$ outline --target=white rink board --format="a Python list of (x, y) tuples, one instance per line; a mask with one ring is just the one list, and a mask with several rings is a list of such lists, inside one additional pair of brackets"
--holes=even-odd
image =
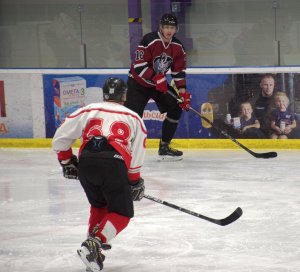
[[(45, 117), (44, 106), (43, 83), (42, 78), (43, 74), (113, 74), (127, 74), (129, 69), (0, 69), (0, 81), (4, 81), (5, 95), (7, 111), (7, 118), (0, 118), (0, 124), (3, 123), (9, 128), (9, 133), (1, 136), (1, 138), (45, 138)], [(300, 72), (300, 67), (245, 67), (241, 68), (237, 67), (223, 68), (188, 68), (186, 72), (189, 74), (212, 74), (263, 73), (296, 73)]]

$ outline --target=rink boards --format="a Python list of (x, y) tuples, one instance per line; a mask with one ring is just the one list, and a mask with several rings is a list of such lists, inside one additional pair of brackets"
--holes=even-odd
[[(56, 129), (68, 114), (81, 106), (100, 100), (103, 83), (108, 76), (117, 76), (127, 80), (128, 69), (0, 69), (0, 139), (27, 139), (34, 138), (38, 140), (33, 145), (46, 145), (42, 140), (40, 144), (38, 139), (48, 138), (52, 139)], [(223, 120), (230, 110), (229, 106), (236, 92), (244, 92), (235, 83), (242, 78), (247, 90), (259, 86), (258, 81), (264, 73), (272, 73), (276, 78), (277, 89), (288, 93), (297, 120), (300, 120), (300, 100), (297, 83), (300, 82), (300, 67), (252, 67), (234, 68), (187, 68), (187, 87), (192, 95), (192, 107), (200, 112), (202, 105), (209, 101), (213, 106), (214, 120)], [(198, 115), (188, 112), (183, 112), (177, 129), (174, 138), (180, 146), (192, 148), (233, 148), (234, 144), (229, 141), (219, 140), (203, 125)], [(161, 124), (166, 116), (160, 113), (153, 100), (150, 100), (144, 112), (143, 118), (148, 132), (148, 139), (159, 139), (161, 135)], [(259, 147), (269, 145), (269, 141), (250, 141), (251, 147)], [(275, 142), (274, 147), (299, 146), (294, 142), (290, 143), (280, 142), (280, 144)], [(300, 121), (297, 128), (300, 133)], [(172, 79), (168, 74), (168, 80)], [(152, 145), (150, 140), (148, 146)], [(12, 144), (17, 145), (18, 141)], [(292, 137), (298, 139), (300, 137)]]

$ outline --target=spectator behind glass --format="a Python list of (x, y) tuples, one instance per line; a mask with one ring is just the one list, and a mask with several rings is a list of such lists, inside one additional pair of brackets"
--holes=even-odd
[(254, 104), (254, 113), (256, 117), (260, 123), (261, 127), (261, 129), (266, 136), (269, 136), (270, 132), (269, 130), (270, 126), (270, 119), (269, 112), (270, 114), (273, 98), (274, 89), (275, 85), (275, 81), (274, 77), (270, 74), (267, 74), (262, 77), (260, 84), (261, 91), (259, 95)]
[(273, 139), (287, 139), (289, 134), (290, 134), (293, 129), (296, 128), (296, 122), (295, 118), (294, 113), (289, 111), (288, 109), (289, 103), (289, 99), (286, 94), (285, 92), (276, 92), (275, 96), (274, 101), (276, 108), (276, 109), (272, 111), (271, 118), (271, 127), (273, 131), (271, 135), (272, 140)]
[(243, 138), (252, 138), (250, 139), (257, 138), (265, 138), (264, 134), (260, 131), (260, 123), (259, 121), (253, 113), (253, 109), (251, 103), (249, 102), (245, 102), (240, 104), (240, 120), (241, 126), (239, 131)]

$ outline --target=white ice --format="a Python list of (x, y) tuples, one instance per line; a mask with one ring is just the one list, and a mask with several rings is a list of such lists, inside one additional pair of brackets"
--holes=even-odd
[[(177, 162), (156, 162), (156, 150), (148, 150), (142, 173), (146, 183), (146, 193), (161, 199), (210, 217), (222, 218), (228, 215), (239, 206), (243, 209), (244, 215), (232, 224), (222, 227), (146, 199), (135, 203), (135, 216), (126, 229), (112, 241), (112, 250), (106, 253), (104, 272), (151, 272), (155, 271), (172, 272), (213, 272), (300, 272), (300, 166), (299, 159), (300, 151), (278, 151), (278, 157), (271, 159), (256, 159), (243, 150), (217, 150), (184, 150), (184, 160)], [(0, 272), (85, 272), (85, 267), (75, 252), (86, 236), (89, 206), (79, 182), (64, 179), (54, 153), (49, 149), (0, 149)]]

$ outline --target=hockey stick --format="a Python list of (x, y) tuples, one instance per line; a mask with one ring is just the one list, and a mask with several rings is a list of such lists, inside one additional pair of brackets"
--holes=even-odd
[(210, 222), (221, 226), (225, 226), (232, 223), (238, 219), (243, 213), (242, 209), (240, 207), (236, 208), (236, 210), (228, 216), (222, 219), (216, 219), (205, 216), (195, 212), (189, 210), (178, 206), (174, 204), (164, 201), (149, 195), (144, 195), (144, 198), (148, 199), (157, 203), (162, 204), (164, 205), (180, 211), (194, 216), (205, 220)]
[[(243, 149), (253, 156), (257, 158), (262, 158), (264, 159), (273, 158), (277, 157), (277, 153), (275, 152), (257, 153), (251, 150), (238, 141), (230, 135), (225, 131), (220, 129), (215, 126), (214, 126), (213, 122), (212, 122), (204, 116), (202, 115), (197, 111), (191, 107), (190, 106), (190, 110), (194, 113), (200, 117), (212, 126), (216, 130), (227, 138), (231, 140)], [(166, 92), (172, 96), (172, 97), (176, 99), (178, 103), (182, 103), (182, 100), (175, 94), (169, 90)]]

